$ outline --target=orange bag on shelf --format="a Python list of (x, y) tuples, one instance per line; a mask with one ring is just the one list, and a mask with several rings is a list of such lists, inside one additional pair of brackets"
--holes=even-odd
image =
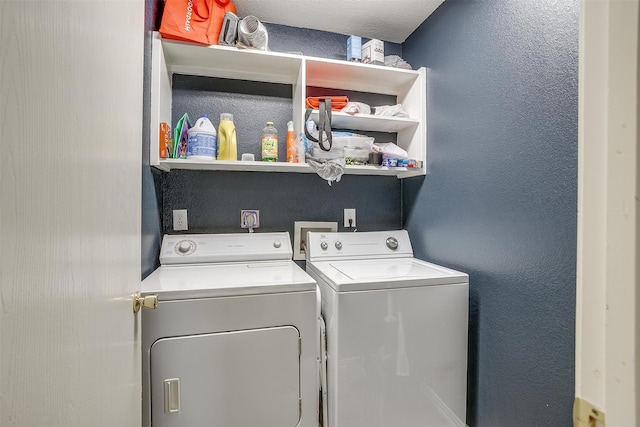
[(329, 99), (331, 102), (331, 110), (335, 111), (339, 111), (347, 105), (348, 101), (348, 96), (322, 96), (320, 97), (306, 97), (306, 108), (317, 109), (319, 108), (319, 104), (321, 100)]
[(227, 11), (237, 13), (232, 0), (166, 0), (159, 31), (163, 38), (194, 42), (207, 45), (217, 44), (224, 16)]

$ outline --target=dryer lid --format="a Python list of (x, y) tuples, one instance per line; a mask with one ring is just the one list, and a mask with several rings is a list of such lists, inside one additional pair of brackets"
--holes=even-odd
[(308, 274), (292, 261), (269, 261), (246, 263), (227, 263), (162, 266), (157, 269), (142, 282), (141, 295), (158, 294), (160, 300), (169, 300), (243, 295), (250, 295), (289, 292), (315, 291), (316, 283)]
[(308, 270), (316, 272), (326, 283), (338, 292), (342, 291), (371, 290), (426, 286), (449, 284), (468, 283), (468, 275), (464, 273), (413, 258), (392, 258), (390, 259), (379, 259), (307, 262)]

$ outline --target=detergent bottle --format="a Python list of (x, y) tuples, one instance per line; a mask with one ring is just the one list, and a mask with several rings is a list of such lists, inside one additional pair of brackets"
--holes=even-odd
[(218, 141), (219, 143), (218, 160), (222, 160), (237, 161), (237, 152), (236, 131), (233, 119), (233, 114), (225, 113), (220, 114), (220, 122), (218, 128)]
[(298, 161), (296, 153), (296, 144), (293, 126), (293, 121), (289, 121), (287, 124), (288, 128), (286, 143), (286, 162), (293, 163), (297, 163)]
[(206, 115), (202, 115), (196, 122), (194, 126), (188, 129), (187, 134), (187, 146), (186, 157), (189, 159), (212, 160), (216, 160), (216, 151), (217, 145), (216, 132), (215, 128)]

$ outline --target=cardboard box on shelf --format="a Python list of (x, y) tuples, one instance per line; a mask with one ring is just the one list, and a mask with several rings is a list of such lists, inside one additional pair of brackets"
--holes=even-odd
[(376, 39), (372, 39), (363, 45), (361, 51), (362, 62), (380, 65), (384, 65), (384, 42), (380, 40)]

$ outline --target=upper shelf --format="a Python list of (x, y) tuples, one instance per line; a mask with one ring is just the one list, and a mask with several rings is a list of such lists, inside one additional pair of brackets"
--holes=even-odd
[(416, 70), (408, 70), (376, 65), (318, 58), (306, 57), (306, 81), (308, 86), (313, 86), (390, 95), (406, 94), (419, 77), (420, 72)]
[(302, 60), (302, 56), (280, 53), (260, 51), (255, 49), (247, 50), (218, 45), (204, 46), (191, 43), (162, 39), (162, 46), (168, 70), (171, 73), (227, 78), (285, 84), (296, 84), (299, 77)]
[(306, 85), (313, 86), (394, 95), (406, 93), (419, 77), (419, 70), (407, 70), (376, 65), (302, 56), (291, 54), (215, 45), (207, 46), (173, 40), (162, 39), (162, 45), (168, 69), (172, 73), (229, 78), (287, 84), (296, 84), (299, 80), (302, 61), (306, 63)]

